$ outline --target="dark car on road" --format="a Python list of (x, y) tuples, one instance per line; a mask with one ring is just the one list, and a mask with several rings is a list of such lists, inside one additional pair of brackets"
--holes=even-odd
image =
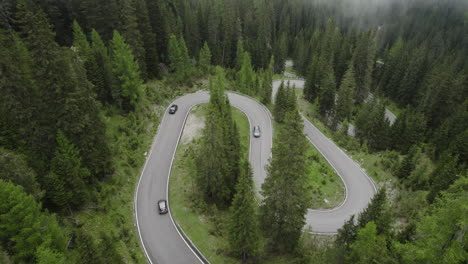
[(167, 201), (165, 200), (159, 200), (158, 203), (158, 208), (159, 214), (166, 214), (168, 212)]
[(175, 114), (178, 108), (179, 107), (175, 104), (174, 104), (170, 106), (169, 110), (169, 114)]
[(253, 136), (257, 138), (261, 136), (261, 133), (260, 128), (257, 124), (257, 126), (254, 126), (253, 132)]

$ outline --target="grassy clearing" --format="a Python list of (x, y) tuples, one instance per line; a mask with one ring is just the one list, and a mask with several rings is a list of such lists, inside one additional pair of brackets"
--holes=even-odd
[(291, 73), (295, 74), (295, 69), (294, 71), (293, 66), (286, 66), (285, 69), (285, 71)]
[(328, 163), (312, 144), (310, 144), (307, 150), (308, 174), (312, 189), (312, 195), (311, 208), (318, 209), (327, 209), (339, 206), (344, 201), (344, 186), (342, 181)]

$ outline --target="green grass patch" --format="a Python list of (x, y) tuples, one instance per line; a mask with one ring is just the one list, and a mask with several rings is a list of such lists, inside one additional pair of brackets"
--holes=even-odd
[(394, 115), (398, 117), (402, 110), (397, 106), (397, 104), (392, 101), (388, 99), (384, 99), (384, 103), (386, 108), (394, 114)]
[(316, 149), (312, 144), (309, 144), (306, 155), (307, 155), (308, 173), (309, 178), (312, 188), (312, 196), (311, 207), (315, 209), (327, 209), (337, 207), (343, 202), (345, 194), (344, 185), (341, 179), (324, 158)]
[(237, 124), (240, 135), (240, 140), (242, 149), (242, 153), (244, 153), (246, 159), (249, 155), (250, 141), (250, 125), (247, 116), (242, 112), (236, 108), (233, 107), (232, 110), (233, 118), (236, 123)]

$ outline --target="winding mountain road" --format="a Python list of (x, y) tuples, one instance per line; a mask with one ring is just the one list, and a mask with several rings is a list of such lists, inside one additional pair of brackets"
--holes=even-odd
[[(195, 105), (208, 102), (209, 93), (202, 91), (177, 98), (173, 103), (177, 104), (179, 108), (176, 114), (170, 115), (166, 112), (161, 122), (140, 178), (135, 195), (135, 214), (139, 235), (147, 257), (150, 263), (167, 264), (181, 264), (202, 262), (201, 258), (196, 254), (197, 250), (186, 241), (176, 227), (171, 215), (159, 215), (156, 203), (159, 199), (168, 199), (168, 190), (170, 171), (177, 146), (190, 110)], [(376, 191), (374, 184), (355, 162), (350, 158), (308, 121), (304, 118), (304, 133), (334, 168), (342, 179), (346, 188), (346, 197), (344, 201), (339, 207), (328, 210), (308, 210), (306, 217), (307, 225), (311, 225), (313, 233), (326, 234), (334, 234), (352, 214), (357, 214), (365, 208)], [(271, 154), (273, 130), (271, 116), (268, 109), (252, 98), (235, 93), (227, 92), (231, 105), (245, 113), (249, 120), (250, 126), (259, 125), (262, 130), (262, 136), (256, 139), (250, 134), (250, 148), (249, 159), (253, 169), (255, 185), (258, 191), (266, 176), (265, 167)]]

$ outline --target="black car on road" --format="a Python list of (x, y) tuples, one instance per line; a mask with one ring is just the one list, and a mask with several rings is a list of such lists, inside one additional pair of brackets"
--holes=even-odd
[(179, 107), (175, 104), (174, 104), (170, 106), (169, 110), (169, 114), (175, 114), (178, 108)]

